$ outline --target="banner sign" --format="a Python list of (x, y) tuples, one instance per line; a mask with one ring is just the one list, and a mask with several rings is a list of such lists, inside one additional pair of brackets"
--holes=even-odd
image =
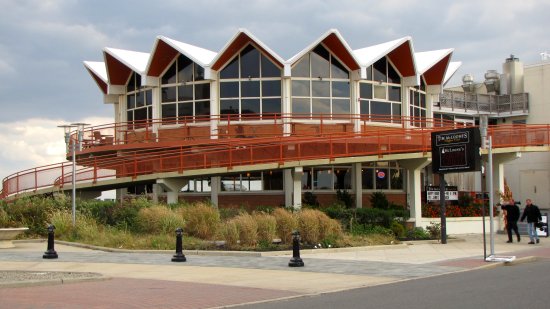
[(451, 173), (473, 171), (481, 171), (481, 165), (480, 153), (481, 139), (479, 128), (466, 128), (447, 131), (435, 132), (431, 133), (432, 157), (432, 169), (434, 173)]

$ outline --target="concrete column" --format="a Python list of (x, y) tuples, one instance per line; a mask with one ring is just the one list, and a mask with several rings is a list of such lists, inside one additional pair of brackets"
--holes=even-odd
[(355, 204), (356, 208), (362, 208), (363, 201), (362, 182), (362, 164), (360, 163), (354, 163), (353, 162), (351, 171), (352, 173), (352, 189), (354, 190), (355, 194)]
[(496, 204), (499, 200), (499, 193), (504, 191), (504, 164), (508, 162), (516, 159), (521, 158), (521, 152), (515, 152), (511, 153), (493, 154), (493, 160), (492, 158), (493, 164), (493, 187), (492, 191), (494, 195), (494, 201)]
[(122, 202), (127, 193), (127, 188), (119, 188), (121, 189), (116, 189), (116, 200), (120, 201)]
[(421, 193), (422, 189), (421, 186), (422, 182), (421, 177), (421, 170), (426, 166), (431, 163), (431, 158), (420, 158), (416, 159), (399, 160), (399, 165), (407, 170), (407, 200), (410, 210), (410, 216), (415, 220), (415, 226), (419, 226), (422, 217), (421, 208)]
[(295, 167), (293, 171), (293, 176), (292, 174), (293, 182), (293, 201), (292, 205), (295, 211), (296, 210), (300, 210), (302, 205), (301, 203), (302, 195), (302, 184), (301, 180), (303, 173), (303, 168), (301, 167)]
[(157, 183), (166, 191), (167, 197), (167, 204), (174, 204), (178, 202), (179, 193), (182, 187), (188, 183), (188, 180), (183, 178), (166, 178), (162, 179), (157, 179)]
[(157, 184), (153, 184), (152, 187), (152, 200), (154, 203), (158, 203), (159, 201), (159, 196), (163, 191), (161, 186)]
[(218, 80), (213, 80), (210, 84), (210, 113), (211, 117), (210, 124), (210, 129), (211, 139), (217, 139), (220, 132), (218, 132), (219, 114), (220, 114), (219, 109)]
[(292, 171), (291, 169), (284, 169), (283, 172), (284, 196), (285, 194), (285, 207), (289, 208), (293, 205), (292, 204), (293, 184)]
[(211, 189), (211, 202), (215, 208), (218, 208), (218, 204), (219, 202), (218, 197), (221, 187), (221, 177), (219, 176), (213, 176), (215, 177), (211, 177), (211, 185), (210, 183)]
[(282, 89), (282, 97), (283, 95), (282, 104), (283, 126), (283, 132), (284, 136), (288, 136), (292, 134), (291, 123), (289, 116), (292, 114), (291, 101), (291, 86), (292, 88), (291, 78), (283, 78), (282, 81), (283, 88)]

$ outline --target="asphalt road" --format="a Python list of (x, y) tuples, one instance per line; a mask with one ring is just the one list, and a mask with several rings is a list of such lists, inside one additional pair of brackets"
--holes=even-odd
[(306, 308), (375, 308), (379, 309), (390, 308), (404, 308), (408, 309), (429, 308), (463, 309), (468, 308), (500, 309), (505, 308), (550, 308), (550, 260), (545, 260), (520, 264), (462, 272), (378, 286), (312, 296), (294, 298), (286, 300), (240, 306), (236, 308), (283, 308), (287, 309), (298, 308), (302, 309)]

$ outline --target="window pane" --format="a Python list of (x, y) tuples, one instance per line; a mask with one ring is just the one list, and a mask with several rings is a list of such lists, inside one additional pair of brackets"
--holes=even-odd
[(261, 73), (262, 77), (281, 77), (281, 69), (271, 62), (268, 58), (263, 55), (261, 55)]
[(399, 169), (390, 169), (390, 181), (391, 189), (395, 190), (399, 190), (403, 189), (403, 171)]
[(237, 82), (223, 82), (221, 83), (220, 84), (220, 98), (235, 98), (239, 97), (239, 83)]
[(193, 81), (193, 62), (188, 58), (182, 55), (181, 54), (178, 58), (178, 69), (179, 67), (178, 76), (178, 82), (180, 83), (185, 82), (189, 82)]
[(374, 81), (378, 81), (387, 82), (386, 71), (386, 59), (384, 56), (383, 58), (379, 60), (375, 63), (373, 65), (373, 74), (374, 72), (373, 79)]
[(340, 190), (351, 189), (351, 171), (349, 168), (335, 167), (334, 170), (334, 186), (333, 186), (335, 190)]
[(145, 108), (139, 108), (141, 109), (136, 109), (134, 112), (134, 121), (147, 120), (147, 109)]
[(241, 103), (241, 114), (260, 114), (260, 100), (258, 99), (243, 99)]
[(332, 113), (335, 114), (349, 114), (350, 112), (350, 100), (348, 99), (333, 99), (332, 109)]
[(281, 83), (280, 79), (275, 81), (262, 81), (262, 95), (263, 97), (272, 96), (276, 96), (280, 97), (281, 95)]
[(388, 169), (377, 169), (376, 172), (375, 176), (376, 180), (376, 189), (379, 190), (387, 189), (389, 188), (388, 183)]
[(206, 115), (210, 115), (210, 101), (199, 101), (195, 103), (195, 115), (198, 116)]
[(388, 82), (391, 83), (400, 84), (401, 82), (400, 76), (390, 63), (388, 63)]
[(388, 89), (389, 95), (388, 93), (389, 98), (388, 98), (390, 101), (401, 102), (401, 87), (397, 86), (390, 86)]
[(273, 171), (267, 171), (263, 172), (263, 190), (283, 190), (283, 174), (281, 170), (275, 170)]
[(211, 99), (210, 98), (210, 85), (209, 83), (206, 83), (202, 84), (196, 84), (195, 87), (195, 100)]
[(309, 97), (310, 95), (310, 81), (298, 80), (293, 80), (292, 83), (292, 96), (305, 96)]
[(373, 80), (372, 75), (372, 66), (370, 66), (366, 69), (367, 73), (367, 80)]
[(371, 101), (371, 114), (380, 115), (391, 115), (391, 103), (375, 101)]
[(372, 84), (366, 83), (360, 83), (360, 98), (365, 99), (371, 99), (373, 98), (372, 93)]
[(401, 104), (393, 103), (392, 106), (392, 112), (394, 116), (401, 116)]
[(152, 90), (147, 90), (146, 92), (145, 90), (146, 101), (146, 105), (150, 106), (151, 104), (152, 106)]
[(133, 111), (128, 111), (127, 114), (127, 120), (128, 122), (132, 122), (133, 120)]
[(241, 60), (240, 58), (241, 66), (241, 78), (255, 78), (259, 77), (259, 54), (258, 50), (251, 45), (248, 45), (241, 53)]
[(259, 97), (260, 95), (260, 82), (258, 81), (242, 81), (241, 84), (241, 97)]
[(276, 114), (280, 114), (281, 112), (281, 100), (280, 98), (274, 99), (275, 98), (271, 99), (263, 99), (262, 102), (262, 114), (271, 114), (275, 113)]
[(138, 91), (137, 93), (136, 91), (136, 107), (140, 107), (145, 106), (145, 102), (144, 93), (142, 91)]
[(293, 78), (294, 77), (310, 77), (309, 60), (310, 57), (308, 53), (301, 58), (298, 63), (296, 63), (291, 72)]
[(163, 104), (162, 107), (162, 118), (172, 118), (176, 117), (176, 104)]
[(187, 102), (189, 103), (179, 103), (178, 106), (178, 117), (193, 116), (193, 103), (191, 102)]
[(312, 101), (312, 114), (330, 114), (330, 99), (325, 99), (313, 98)]
[(292, 112), (295, 113), (303, 113), (310, 114), (310, 99), (300, 98), (293, 98), (292, 101)]
[(334, 57), (332, 57), (331, 62), (332, 78), (336, 78), (349, 79), (349, 74), (347, 69)]
[(312, 97), (329, 97), (330, 95), (330, 82), (326, 81), (312, 81)]
[(129, 95), (127, 95), (127, 109), (131, 109), (135, 108), (135, 95), (133, 94)]
[(136, 73), (132, 73), (130, 79), (127, 84), (127, 92), (131, 92), (135, 90), (136, 89), (135, 84), (135, 77)]
[(425, 100), (426, 95), (421, 93), (419, 94), (420, 100), (420, 105), (422, 108), (426, 108), (426, 98)]
[(374, 169), (370, 168), (363, 168), (362, 175), (362, 189), (374, 189), (373, 179), (374, 175)]
[(387, 97), (386, 91), (386, 86), (374, 85), (374, 98), (379, 99), (386, 99)]
[(165, 73), (162, 77), (162, 79), (161, 83), (164, 84), (169, 84), (176, 83), (176, 63), (175, 61)]
[(314, 175), (314, 189), (323, 190), (330, 190), (334, 188), (332, 188), (333, 180), (333, 175), (331, 170), (330, 169), (320, 170), (316, 169)]
[(161, 102), (175, 102), (176, 100), (176, 87), (164, 87), (166, 88), (162, 88), (161, 95), (162, 99)]
[(350, 96), (350, 87), (349, 82), (339, 82), (333, 81), (332, 84), (332, 97), (345, 97), (349, 98)]
[(178, 89), (178, 101), (192, 101), (193, 99), (193, 85), (185, 85), (183, 86), (179, 86)]
[(238, 58), (239, 57), (235, 57), (220, 73), (220, 78), (224, 79), (229, 78), (237, 78), (239, 77)]
[(194, 80), (196, 81), (200, 81), (204, 80), (204, 68), (195, 63), (194, 68)]
[(364, 115), (370, 114), (369, 101), (360, 100), (360, 113)]
[(239, 112), (239, 101), (237, 100), (221, 100), (220, 105), (220, 114), (238, 114)]
[(327, 78), (330, 76), (329, 73), (330, 66), (329, 60), (330, 54), (325, 48), (319, 45), (311, 53), (311, 76), (314, 78), (318, 77)]

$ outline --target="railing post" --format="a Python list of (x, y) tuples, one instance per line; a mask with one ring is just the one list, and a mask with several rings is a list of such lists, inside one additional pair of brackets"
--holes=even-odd
[(93, 175), (93, 183), (95, 184), (97, 181), (97, 161), (95, 157), (94, 156), (94, 160)]
[(37, 170), (35, 167), (34, 172), (34, 183), (35, 185), (34, 188), (35, 193), (37, 189)]

